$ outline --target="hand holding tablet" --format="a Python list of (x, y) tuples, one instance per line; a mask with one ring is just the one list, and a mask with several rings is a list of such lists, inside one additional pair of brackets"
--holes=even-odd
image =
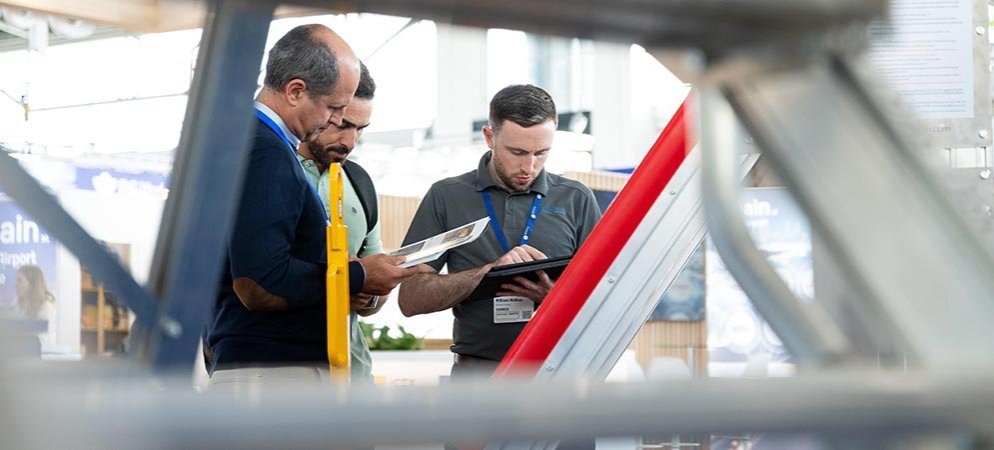
[(533, 282), (539, 282), (538, 271), (544, 271), (551, 281), (559, 278), (572, 258), (572, 255), (559, 257), (528, 261), (520, 263), (496, 266), (491, 269), (476, 288), (469, 296), (467, 301), (478, 300), (488, 300), (499, 296), (498, 293), (508, 292), (501, 286), (509, 283), (518, 284), (514, 279), (520, 276)]

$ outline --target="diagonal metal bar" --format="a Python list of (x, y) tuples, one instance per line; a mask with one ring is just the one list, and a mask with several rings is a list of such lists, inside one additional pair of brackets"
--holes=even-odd
[(804, 211), (860, 300), (853, 305), (908, 356), (909, 364), (945, 370), (994, 367), (994, 353), (990, 352), (988, 317), (994, 315), (994, 304), (988, 300), (994, 287), (989, 268), (994, 266), (994, 256), (990, 236), (963, 209), (974, 200), (955, 195), (943, 180), (947, 169), (909, 130), (909, 119), (898, 108), (902, 104), (883, 88), (863, 59), (845, 54), (829, 54), (798, 70), (770, 71), (759, 77), (737, 77), (724, 80), (723, 92), (776, 171)]
[(700, 115), (700, 137), (703, 154), (703, 182), (705, 201), (705, 210), (712, 239), (730, 272), (763, 316), (802, 366), (815, 367), (830, 365), (843, 361), (849, 351), (849, 341), (816, 303), (807, 304), (798, 300), (759, 250), (750, 235), (738, 204), (738, 172), (735, 139), (736, 116), (718, 88), (706, 86), (699, 89)]
[(0, 185), (6, 193), (17, 201), (20, 207), (71, 251), (97, 280), (119, 295), (136, 314), (138, 322), (152, 329), (155, 322), (156, 301), (144, 288), (137, 283), (112, 253), (89, 235), (30, 174), (26, 172), (16, 159), (6, 152), (0, 150)]
[(235, 0), (217, 0), (211, 3), (204, 33), (174, 171), (175, 185), (163, 218), (153, 266), (152, 287), (165, 298), (159, 310), (164, 327), (152, 336), (152, 363), (159, 371), (190, 370), (208, 308), (216, 294), (224, 256), (226, 238), (239, 203), (252, 127), (252, 94), (256, 88), (261, 60), (275, 5)]

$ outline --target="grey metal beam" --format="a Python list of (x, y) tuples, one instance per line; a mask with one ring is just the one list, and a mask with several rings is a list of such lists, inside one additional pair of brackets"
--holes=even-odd
[(164, 297), (160, 312), (167, 327), (152, 336), (154, 366), (161, 370), (190, 370), (206, 315), (216, 295), (226, 248), (226, 237), (232, 225), (239, 202), (249, 153), (250, 133), (253, 128), (253, 94), (257, 86), (260, 65), (275, 5), (237, 0), (216, 0), (211, 3), (203, 38), (174, 170), (173, 187), (163, 217), (151, 274), (151, 286)]
[(886, 0), (794, 0), (787, 2), (776, 0), (513, 0), (357, 0), (338, 3), (316, 0), (294, 0), (294, 3), (327, 7), (342, 12), (370, 12), (436, 20), (443, 23), (489, 28), (508, 28), (538, 33), (651, 45), (692, 46), (718, 49), (766, 40), (780, 40), (785, 37), (878, 17), (886, 11)]
[(994, 316), (994, 304), (988, 300), (994, 286), (990, 271), (994, 261), (990, 229), (983, 230), (979, 217), (970, 217), (967, 210), (977, 199), (971, 196), (954, 196), (945, 179), (949, 173), (938, 153), (926, 152), (924, 142), (915, 138), (913, 120), (897, 109), (902, 103), (887, 92), (858, 58), (835, 53), (812, 58), (809, 65), (793, 70), (772, 70), (760, 76), (743, 76), (723, 80), (727, 97), (780, 177), (798, 201), (860, 299), (857, 306), (907, 354), (911, 363), (933, 368), (993, 367), (994, 355), (990, 350), (988, 317)]
[(26, 212), (78, 258), (80, 262), (95, 279), (117, 294), (135, 312), (137, 322), (148, 328), (153, 328), (156, 323), (156, 301), (143, 287), (139, 285), (110, 250), (92, 238), (59, 204), (56, 198), (49, 193), (29, 174), (21, 166), (18, 161), (5, 151), (0, 151), (0, 187)]
[(5, 409), (15, 410), (20, 421), (0, 423), (5, 439), (16, 438), (28, 448), (214, 448), (218, 449), (339, 448), (380, 445), (411, 446), (441, 442), (481, 442), (492, 440), (583, 438), (687, 433), (794, 432), (827, 433), (851, 439), (869, 436), (902, 438), (935, 431), (960, 430), (980, 435), (994, 433), (994, 387), (985, 373), (905, 374), (859, 372), (788, 379), (683, 381), (610, 384), (588, 382), (455, 384), (432, 388), (391, 389), (303, 385), (299, 383), (241, 391), (241, 398), (214, 391), (202, 396), (180, 388), (153, 389), (143, 377), (80, 378), (85, 368), (75, 367), (61, 379), (49, 365), (34, 372), (5, 373), (5, 379), (35, 380), (4, 396)]
[(738, 201), (738, 158), (736, 140), (742, 137), (736, 133), (737, 119), (718, 88), (708, 85), (698, 90), (699, 108), (699, 138), (703, 153), (703, 186), (706, 212), (712, 239), (729, 271), (800, 364), (808, 366), (820, 366), (838, 363), (849, 352), (849, 344), (846, 338), (817, 304), (806, 304), (798, 300), (755, 245), (745, 224)]

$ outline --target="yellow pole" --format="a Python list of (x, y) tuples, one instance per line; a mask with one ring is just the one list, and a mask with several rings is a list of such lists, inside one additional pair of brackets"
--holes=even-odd
[(328, 169), (330, 180), (330, 193), (329, 198), (330, 220), (326, 233), (328, 269), (326, 286), (327, 316), (327, 349), (332, 381), (348, 382), (350, 378), (349, 325), (349, 314), (350, 310), (348, 265), (349, 261), (348, 252), (347, 229), (344, 223), (343, 177), (340, 164), (334, 162)]

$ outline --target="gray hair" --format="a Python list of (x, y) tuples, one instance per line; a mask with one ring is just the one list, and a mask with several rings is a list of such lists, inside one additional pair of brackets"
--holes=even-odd
[(339, 78), (339, 66), (334, 54), (327, 44), (313, 36), (319, 30), (328, 28), (322, 25), (310, 24), (296, 27), (280, 39), (269, 52), (264, 83), (265, 87), (279, 91), (294, 79), (301, 79), (306, 85), (310, 96), (330, 95)]

